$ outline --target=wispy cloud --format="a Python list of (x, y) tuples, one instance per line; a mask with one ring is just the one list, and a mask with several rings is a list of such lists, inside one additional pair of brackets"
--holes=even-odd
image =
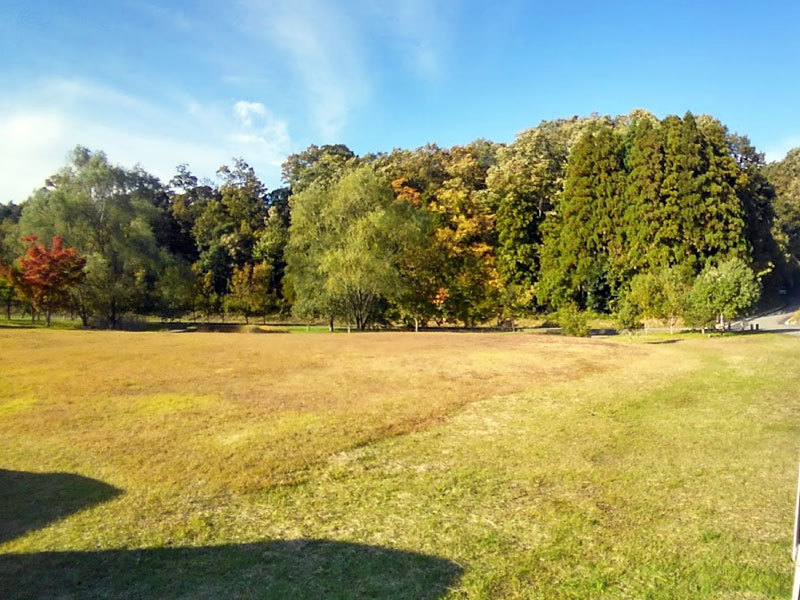
[[(336, 141), (357, 111), (368, 104), (373, 95), (375, 78), (370, 69), (404, 69), (429, 83), (439, 78), (443, 69), (443, 58), (450, 42), (448, 18), (450, 0), (411, 0), (378, 3), (367, 0), (328, 2), (321, 0), (295, 0), (291, 2), (272, 0), (240, 0), (240, 25), (244, 31), (265, 43), (270, 54), (276, 52), (287, 58), (299, 86), (305, 90), (306, 108), (317, 131), (326, 142)], [(387, 59), (397, 64), (388, 66), (380, 62)]]
[(239, 121), (239, 129), (230, 136), (232, 142), (250, 150), (246, 155), (266, 156), (275, 158), (284, 157), (291, 146), (291, 142), (286, 121), (276, 118), (261, 102), (237, 101), (233, 107), (233, 113)]
[(130, 166), (137, 163), (166, 181), (173, 175), (176, 164), (187, 163), (199, 176), (213, 176), (219, 166), (240, 155), (248, 161), (267, 182), (274, 185), (278, 184), (280, 165), (292, 148), (288, 124), (272, 114), (265, 105), (257, 101), (241, 100), (227, 106), (201, 103), (191, 100), (166, 106), (158, 106), (140, 98), (89, 82), (76, 80), (50, 80), (21, 93), (16, 99), (0, 101), (0, 201), (21, 201), (62, 165), (69, 150), (77, 144), (106, 151), (112, 161)]
[(352, 111), (364, 103), (370, 94), (370, 85), (360, 55), (363, 51), (356, 21), (334, 3), (328, 3), (317, 0), (296, 0), (292, 2), (277, 2), (266, 0), (242, 0), (242, 26), (252, 34), (258, 36), (289, 59), (307, 93), (307, 107), (324, 141), (334, 141), (346, 124)]
[(448, 47), (452, 43), (450, 21), (453, 17), (453, 11), (449, 1), (441, 0), (409, 0), (379, 3), (362, 0), (363, 10), (375, 20), (379, 30), (390, 32), (389, 41), (402, 62), (417, 76), (429, 82), (436, 81), (442, 74)]
[(147, 15), (157, 20), (168, 24), (173, 28), (185, 31), (193, 30), (193, 23), (186, 13), (179, 10), (166, 7), (161, 4), (137, 0), (130, 0), (125, 4), (132, 9)]

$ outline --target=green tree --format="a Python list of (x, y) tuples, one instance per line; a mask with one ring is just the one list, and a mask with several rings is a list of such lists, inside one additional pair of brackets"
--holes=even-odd
[(218, 195), (206, 199), (201, 212), (194, 222), (192, 231), (200, 252), (194, 270), (199, 273), (210, 272), (215, 292), (221, 298), (228, 292), (231, 275), (235, 269), (253, 261), (255, 248), (267, 215), (267, 192), (252, 167), (240, 159), (235, 159), (233, 167), (223, 166), (217, 171), (222, 180)]
[(642, 329), (644, 325), (641, 312), (636, 305), (627, 299), (623, 299), (618, 305), (615, 315), (618, 329), (627, 333), (630, 343), (632, 340), (633, 332)]
[(409, 222), (405, 208), (395, 202), (391, 187), (369, 167), (359, 167), (343, 177), (329, 188), (318, 183), (291, 197), (292, 215), (289, 242), (286, 249), (287, 271), (295, 296), (294, 311), (301, 316), (329, 316), (332, 327), (334, 317), (340, 317), (362, 330), (377, 321), (386, 302), (400, 297), (403, 288), (399, 268), (406, 234), (404, 224)]
[(634, 277), (631, 282), (631, 288), (626, 298), (627, 302), (645, 317), (660, 320), (667, 323), (672, 334), (679, 318), (685, 313), (688, 293), (691, 286), (691, 272), (684, 267), (665, 267), (657, 271), (640, 274)]
[(623, 140), (610, 123), (605, 121), (594, 121), (589, 123), (570, 154), (563, 193), (556, 208), (549, 216), (544, 231), (541, 277), (537, 290), (539, 301), (556, 307), (569, 303), (577, 303), (579, 307), (602, 311), (607, 309), (612, 298), (623, 282), (628, 268), (624, 252), (624, 232), (621, 227), (624, 204), (624, 153)]
[(147, 304), (147, 297), (151, 295), (165, 266), (175, 259), (167, 250), (159, 247), (153, 226), (159, 217), (158, 209), (146, 199), (146, 195), (136, 193), (141, 177), (111, 163), (102, 152), (93, 152), (78, 146), (73, 152), (71, 163), (48, 180), (47, 185), (39, 190), (26, 202), (20, 221), (20, 229), (23, 234), (47, 238), (62, 234), (66, 243), (77, 248), (86, 259), (86, 277), (75, 293), (77, 308), (85, 325), (93, 314), (101, 323), (114, 327), (126, 311), (135, 311)]
[(215, 313), (219, 314), (223, 312), (223, 296), (217, 293), (214, 283), (213, 273), (209, 271), (198, 273), (195, 282), (193, 296), (193, 304), (195, 309), (205, 316), (206, 321), (210, 321), (210, 316)]
[(255, 264), (247, 264), (234, 270), (230, 285), (230, 292), (225, 300), (227, 309), (231, 312), (238, 312), (244, 316), (246, 323), (249, 323), (249, 317), (253, 315), (259, 315), (264, 319), (267, 313), (275, 307), (275, 298), (270, 289), (270, 265), (266, 263), (259, 263)]
[(292, 193), (299, 193), (314, 185), (329, 187), (337, 181), (346, 171), (358, 165), (358, 158), (346, 145), (340, 144), (320, 146), (312, 145), (302, 152), (290, 155), (282, 165), (282, 179), (290, 188)]
[(264, 227), (258, 235), (253, 254), (254, 260), (268, 264), (270, 277), (269, 288), (273, 290), (277, 304), (275, 308), (282, 312), (288, 308), (291, 300), (288, 296), (288, 290), (284, 290), (284, 278), (286, 266), (285, 250), (289, 239), (290, 212), (289, 205), (289, 188), (280, 188), (268, 194), (268, 214), (265, 220)]
[(561, 189), (563, 172), (567, 157), (566, 147), (557, 145), (542, 130), (534, 129), (521, 133), (512, 145), (498, 149), (498, 163), (490, 169), (487, 178), (488, 189), (497, 199), (497, 245), (498, 271), (505, 287), (515, 286), (523, 293), (533, 287), (539, 272), (540, 225), (547, 211), (552, 210), (555, 200)]
[(796, 148), (789, 151), (783, 160), (764, 166), (762, 172), (774, 189), (775, 197), (772, 205), (775, 213), (775, 223), (773, 234), (788, 263), (790, 276), (796, 279), (800, 268), (800, 148)]
[(563, 335), (579, 337), (588, 337), (590, 332), (587, 315), (575, 303), (568, 303), (561, 306), (558, 312), (558, 323), (562, 330)]
[(724, 330), (727, 321), (734, 319), (756, 303), (761, 293), (760, 283), (751, 268), (741, 259), (735, 258), (724, 261), (717, 266), (707, 265), (696, 279), (688, 296), (688, 306), (687, 317), (691, 324), (704, 329), (714, 321)]
[(633, 121), (628, 131), (628, 148), (625, 161), (627, 170), (624, 219), (622, 226), (626, 229), (626, 256), (629, 268), (633, 271), (645, 271), (669, 264), (668, 245), (662, 242), (662, 235), (667, 234), (670, 216), (665, 211), (666, 206), (662, 199), (662, 189), (664, 173), (664, 148), (663, 131), (656, 119), (644, 117)]

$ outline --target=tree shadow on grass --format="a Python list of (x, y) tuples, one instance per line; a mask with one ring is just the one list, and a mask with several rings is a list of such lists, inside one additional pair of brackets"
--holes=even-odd
[(53, 522), (89, 507), (108, 501), (119, 495), (122, 490), (97, 480), (70, 473), (35, 473), (0, 469), (0, 544), (25, 534), (29, 531), (44, 527)]
[(325, 540), (299, 540), (189, 548), (118, 550), (91, 552), (50, 552), (0, 555), (0, 597), (9, 600), (56, 598), (176, 599), (180, 598), (353, 599), (434, 600), (443, 596), (460, 577), (463, 570), (455, 564), (441, 558), (371, 546)]
[[(101, 598), (142, 599), (232, 598), (297, 599), (361, 599), (434, 600), (441, 597), (461, 576), (462, 568), (442, 558), (380, 547), (327, 540), (299, 539), (222, 546), (92, 551), (59, 551), (0, 555), (0, 598), (4, 600)], [(34, 473), (0, 470), (0, 544), (84, 509), (109, 500), (120, 494), (121, 490), (99, 481), (68, 473)]]

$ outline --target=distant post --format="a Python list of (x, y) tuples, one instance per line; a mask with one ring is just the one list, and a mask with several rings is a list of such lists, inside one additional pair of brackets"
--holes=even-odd
[(794, 578), (792, 596), (792, 600), (800, 600), (800, 513), (800, 473), (799, 471), (798, 482), (798, 487), (796, 501), (795, 520), (793, 540), (792, 555), (795, 566)]

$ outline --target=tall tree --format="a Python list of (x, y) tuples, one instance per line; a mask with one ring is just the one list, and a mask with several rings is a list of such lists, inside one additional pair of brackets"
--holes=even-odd
[(282, 312), (288, 308), (290, 301), (284, 288), (284, 278), (286, 266), (285, 250), (289, 239), (289, 228), (291, 217), (289, 202), (289, 188), (279, 188), (268, 194), (268, 213), (264, 223), (264, 227), (259, 233), (253, 253), (254, 260), (269, 264), (269, 288), (274, 292), (277, 304), (276, 308)]
[(541, 302), (557, 307), (575, 301), (580, 307), (606, 311), (613, 295), (619, 289), (627, 266), (624, 254), (624, 232), (620, 226), (624, 209), (624, 150), (622, 138), (615, 131), (611, 123), (597, 120), (589, 123), (570, 154), (563, 194), (545, 229), (545, 240), (543, 245), (541, 281), (537, 287), (537, 294)]
[(773, 230), (773, 234), (785, 256), (788, 263), (790, 275), (796, 279), (800, 270), (800, 148), (796, 148), (789, 151), (783, 160), (775, 162), (765, 166), (762, 172), (774, 188), (775, 196), (773, 206), (775, 214), (775, 226)]
[(540, 129), (533, 129), (521, 133), (512, 145), (498, 149), (497, 164), (490, 169), (487, 178), (488, 189), (497, 199), (497, 244), (498, 271), (505, 287), (516, 286), (523, 293), (531, 289), (536, 281), (539, 270), (539, 249), (541, 244), (540, 225), (547, 211), (551, 210), (561, 189), (563, 173), (567, 157), (567, 145), (558, 145)]
[(661, 228), (670, 218), (666, 211), (666, 206), (662, 199), (665, 154), (664, 149), (663, 130), (655, 118), (644, 116), (633, 121), (628, 130), (628, 148), (625, 159), (627, 174), (626, 183), (624, 221), (622, 225), (626, 230), (626, 255), (629, 267), (634, 272), (643, 272), (669, 264), (668, 246), (662, 242), (662, 236), (669, 233)]
[(292, 193), (299, 193), (317, 184), (323, 187), (329, 187), (339, 179), (347, 170), (356, 166), (359, 158), (345, 145), (341, 144), (317, 146), (312, 145), (302, 152), (290, 155), (282, 165), (282, 179), (290, 188)]
[(140, 194), (135, 193), (139, 178), (121, 167), (112, 164), (102, 152), (93, 153), (82, 146), (73, 150), (71, 163), (48, 180), (46, 187), (39, 190), (26, 202), (20, 222), (21, 232), (25, 235), (35, 235), (42, 239), (60, 235), (86, 257), (86, 277), (76, 291), (79, 312), (85, 325), (93, 314), (104, 324), (116, 326), (124, 312), (140, 309), (152, 293), (163, 270), (174, 258), (167, 250), (159, 247), (154, 230), (154, 223), (160, 217), (157, 208)]
[(289, 243), (287, 247), (287, 276), (290, 280), (295, 300), (294, 311), (301, 316), (326, 316), (330, 318), (340, 317), (362, 330), (380, 319), (382, 306), (403, 294), (399, 266), (404, 244), (405, 226), (413, 221), (404, 214), (408, 208), (396, 203), (391, 187), (369, 167), (359, 167), (343, 177), (329, 188), (317, 183), (291, 197), (292, 217)]
[(446, 258), (441, 310), (448, 319), (470, 326), (482, 321), (499, 312), (500, 285), (495, 254), (495, 216), (491, 198), (486, 185), (487, 173), (495, 161), (497, 147), (480, 139), (468, 145), (452, 148), (445, 163), (447, 178), (433, 194), (426, 207), (434, 219), (436, 239)]
[(233, 270), (253, 261), (254, 251), (267, 214), (267, 194), (264, 186), (257, 176), (253, 168), (241, 159), (235, 159), (233, 167), (223, 166), (217, 171), (223, 182), (217, 195), (206, 200), (200, 213), (195, 220), (192, 231), (200, 251), (198, 260), (194, 266), (195, 272), (201, 275), (209, 271), (216, 295), (222, 297), (227, 293)]

